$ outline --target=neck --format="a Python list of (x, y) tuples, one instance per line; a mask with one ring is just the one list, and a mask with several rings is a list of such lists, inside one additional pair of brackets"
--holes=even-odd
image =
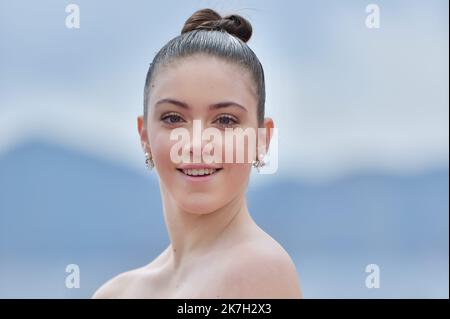
[(161, 191), (163, 199), (164, 217), (171, 244), (167, 251), (173, 264), (175, 271), (187, 263), (191, 258), (209, 252), (217, 245), (231, 243), (223, 239), (229, 238), (236, 240), (246, 235), (247, 231), (241, 231), (245, 228), (254, 223), (248, 211), (244, 193), (238, 196), (226, 205), (216, 210), (206, 214), (197, 214), (185, 211), (178, 206), (176, 201), (172, 198), (170, 194), (162, 188)]

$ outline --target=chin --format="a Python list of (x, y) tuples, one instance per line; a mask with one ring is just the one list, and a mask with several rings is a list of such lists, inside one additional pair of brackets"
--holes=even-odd
[(180, 207), (185, 211), (189, 213), (199, 215), (203, 215), (211, 213), (217, 210), (221, 207), (221, 203), (219, 203), (214, 199), (212, 194), (191, 194), (188, 198), (184, 198), (178, 202)]

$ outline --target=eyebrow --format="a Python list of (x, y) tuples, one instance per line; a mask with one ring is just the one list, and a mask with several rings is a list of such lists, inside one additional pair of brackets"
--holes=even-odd
[[(225, 102), (221, 102), (209, 105), (209, 109), (212, 110), (223, 108), (225, 107), (236, 106), (244, 110), (244, 112), (248, 110), (243, 106), (242, 105), (232, 101), (223, 101)], [(188, 109), (190, 108), (188, 104), (184, 102), (180, 101), (170, 98), (164, 98), (155, 103), (155, 106), (166, 103), (175, 105), (183, 108)]]

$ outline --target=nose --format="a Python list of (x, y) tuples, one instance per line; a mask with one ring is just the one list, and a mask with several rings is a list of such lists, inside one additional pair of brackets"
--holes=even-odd
[(190, 140), (186, 143), (184, 147), (188, 149), (191, 159), (192, 162), (197, 163), (202, 162), (202, 157), (203, 159), (204, 154), (209, 154), (211, 151), (211, 144), (209, 140), (205, 139), (202, 138), (203, 135), (197, 136), (193, 133)]
[(184, 145), (185, 152), (189, 151), (190, 157), (191, 162), (197, 163), (201, 163), (206, 156), (215, 156), (216, 151), (221, 159), (221, 153), (222, 143), (221, 139), (222, 137), (219, 132), (219, 136), (214, 135), (214, 137), (210, 133), (204, 131), (207, 129), (203, 129), (200, 125), (194, 126), (190, 133), (190, 138), (188, 142)]

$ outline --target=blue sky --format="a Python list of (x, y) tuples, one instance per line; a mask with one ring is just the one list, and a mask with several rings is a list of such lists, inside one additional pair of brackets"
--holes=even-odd
[[(411, 297), (448, 297), (448, 164), (449, 158), (448, 1), (377, 1), (381, 11), (381, 29), (367, 29), (365, 25), (367, 1), (90, 1), (0, 1), (0, 199), (0, 261), (0, 296), (87, 297), (103, 282), (118, 273), (143, 264), (158, 254), (167, 241), (155, 173), (147, 174), (137, 132), (136, 118), (142, 111), (143, 86), (147, 69), (155, 53), (168, 41), (179, 34), (185, 20), (197, 9), (210, 7), (222, 14), (237, 13), (249, 18), (255, 30), (249, 45), (259, 57), (265, 69), (267, 98), (266, 108), (279, 130), (279, 169), (276, 175), (252, 175), (252, 181), (261, 185), (248, 188), (249, 206), (258, 223), (286, 247), (298, 267), (306, 297)], [(74, 262), (82, 266), (82, 290), (70, 291), (64, 287), (65, 265)], [(382, 288), (376, 291), (365, 289), (365, 265), (376, 262), (382, 269)], [(65, 8), (70, 2), (80, 6), (80, 29), (67, 29)]]
[[(449, 123), (448, 66), (448, 1), (377, 1), (381, 11), (381, 29), (369, 29), (365, 27), (366, 1), (285, 1), (281, 3), (273, 1), (39, 1), (0, 1), (0, 154), (29, 138), (45, 139), (141, 170), (144, 164), (136, 127), (136, 116), (142, 112), (142, 91), (147, 68), (155, 53), (170, 39), (179, 34), (185, 20), (197, 9), (210, 7), (222, 14), (240, 13), (251, 21), (255, 32), (249, 44), (260, 59), (265, 69), (267, 86), (267, 115), (273, 117), (279, 130), (279, 174), (314, 180), (326, 179), (362, 170), (386, 170), (396, 173), (411, 173), (437, 167), (448, 167)], [(64, 24), (66, 16), (65, 5), (76, 2), (80, 8), (80, 29), (67, 29)]]

